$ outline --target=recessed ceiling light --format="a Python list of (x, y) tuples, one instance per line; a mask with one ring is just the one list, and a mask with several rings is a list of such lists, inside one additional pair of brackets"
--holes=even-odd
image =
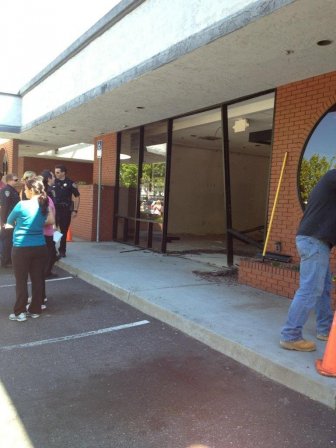
[(76, 130), (72, 129), (71, 128), (70, 132), (76, 132)]
[(289, 55), (294, 53), (294, 50), (288, 49), (286, 51), (287, 56), (288, 55)]
[(125, 124), (124, 126), (123, 124), (123, 128), (127, 128), (129, 126)]
[(53, 129), (57, 128), (55, 127), (57, 126), (52, 126)]
[(27, 146), (27, 148), (31, 146), (29, 145), (25, 145), (26, 148)]
[(144, 109), (146, 108), (142, 106), (138, 106), (135, 108), (141, 110), (139, 109)]
[(327, 46), (329, 45), (334, 41), (327, 39), (323, 40), (321, 40), (317, 42), (317, 45), (320, 46)]

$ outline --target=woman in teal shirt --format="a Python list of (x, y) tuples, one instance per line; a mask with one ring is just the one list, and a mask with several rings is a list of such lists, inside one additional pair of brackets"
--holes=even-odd
[[(22, 322), (26, 320), (27, 316), (35, 318), (40, 316), (43, 297), (44, 268), (47, 258), (47, 250), (43, 233), (44, 224), (54, 224), (54, 217), (48, 209), (48, 199), (43, 185), (43, 181), (41, 177), (35, 177), (25, 182), (25, 193), (28, 200), (19, 202), (14, 208), (8, 217), (6, 226), (14, 226), (13, 239), (12, 260), (16, 282), (16, 302), (14, 306), (14, 313), (9, 315), (9, 319)], [(28, 310), (26, 311), (28, 296), (28, 275), (30, 276), (32, 292), (32, 300)]]

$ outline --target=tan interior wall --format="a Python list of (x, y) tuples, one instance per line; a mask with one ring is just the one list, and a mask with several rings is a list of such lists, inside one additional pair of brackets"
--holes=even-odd
[[(187, 233), (197, 235), (223, 234), (225, 226), (224, 189), (223, 183), (222, 156), (221, 150), (213, 151), (180, 146), (174, 146), (172, 152), (172, 173), (170, 189), (170, 196), (168, 233), (173, 234)], [(231, 189), (234, 227), (238, 230), (248, 229), (264, 224), (268, 183), (269, 158), (244, 154), (232, 153), (230, 157), (231, 169)]]
[(232, 217), (233, 227), (237, 230), (244, 230), (253, 228), (259, 226), (264, 225), (267, 201), (267, 194), (269, 174), (269, 157), (260, 156), (237, 153), (230, 153), (231, 177), (231, 187)]
[(224, 227), (224, 206), (222, 160), (221, 151), (217, 151), (186, 147), (178, 145), (172, 147), (172, 157), (169, 212), (168, 233), (172, 234), (183, 233), (200, 235), (213, 234), (222, 234)]

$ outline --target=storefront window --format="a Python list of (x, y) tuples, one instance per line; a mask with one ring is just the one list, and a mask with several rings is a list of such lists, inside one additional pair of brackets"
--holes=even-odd
[(118, 221), (118, 239), (125, 241), (134, 241), (135, 233), (136, 202), (137, 196), (137, 184), (138, 174), (139, 152), (139, 129), (122, 132), (121, 143), (119, 177), (119, 188), (118, 211), (119, 220)]
[(162, 235), (164, 219), (165, 185), (167, 148), (167, 121), (161, 121), (139, 128), (127, 131), (121, 133), (119, 168), (118, 209), (116, 215), (116, 240), (128, 242), (144, 248), (149, 248), (160, 251), (162, 247)]
[(299, 192), (303, 208), (307, 202), (309, 195), (311, 191), (318, 181), (327, 171), (336, 167), (336, 106), (334, 106), (321, 120), (316, 127), (307, 142), (303, 155), (299, 171)]
[(145, 126), (144, 135), (144, 147), (140, 186), (140, 217), (142, 221), (140, 222), (139, 245), (146, 248), (148, 236), (148, 229), (149, 223), (146, 221), (153, 221), (151, 233), (152, 233), (152, 248), (160, 251), (162, 239), (162, 235), (164, 203), (164, 192), (166, 165), (167, 143), (167, 121), (155, 123)]

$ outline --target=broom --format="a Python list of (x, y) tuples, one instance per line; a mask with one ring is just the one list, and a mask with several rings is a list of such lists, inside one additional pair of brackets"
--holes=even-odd
[(272, 226), (278, 199), (280, 189), (282, 181), (285, 166), (287, 160), (288, 152), (286, 152), (283, 161), (277, 188), (274, 203), (272, 209), (271, 216), (268, 227), (265, 241), (262, 254), (257, 254), (257, 258), (261, 258), (263, 262), (266, 259), (275, 261), (288, 263), (291, 262), (292, 258), (290, 255), (280, 254), (278, 253), (266, 252), (270, 234)]

